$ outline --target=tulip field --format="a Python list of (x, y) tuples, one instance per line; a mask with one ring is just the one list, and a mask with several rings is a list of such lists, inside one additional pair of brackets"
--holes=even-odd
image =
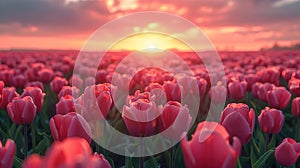
[[(136, 64), (141, 65), (144, 60), (157, 62), (159, 53), (141, 53), (140, 60), (126, 61), (127, 52), (107, 52), (99, 63), (93, 56), (78, 60), (79, 51), (33, 50), (0, 51), (0, 168), (22, 167), (27, 168), (109, 168), (130, 167), (150, 168), (154, 167), (179, 168), (263, 168), (300, 167), (300, 99), (300, 51), (293, 51), (219, 52), (223, 67), (218, 67), (208, 72), (207, 67), (194, 52), (175, 52), (182, 61), (167, 59), (162, 65), (165, 69), (159, 67), (132, 68)], [(145, 149), (150, 150), (139, 155), (131, 150), (138, 149), (142, 144), (131, 147), (132, 143), (126, 141), (124, 137), (139, 138), (155, 137), (158, 135), (168, 140), (166, 144), (159, 143), (155, 140), (147, 141)], [(176, 74), (186, 67), (192, 72)], [(118, 137), (111, 131), (106, 131), (108, 127), (123, 136)], [(97, 137), (106, 137), (105, 146)], [(122, 145), (118, 145), (116, 140), (123, 141)], [(130, 151), (122, 153), (123, 149)], [(91, 68), (96, 64), (96, 69)]]

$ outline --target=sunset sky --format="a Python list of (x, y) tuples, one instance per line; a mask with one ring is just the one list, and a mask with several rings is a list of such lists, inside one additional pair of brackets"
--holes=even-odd
[[(43, 0), (0, 0), (0, 49), (22, 48), (31, 49), (72, 49), (79, 50), (96, 30), (107, 22), (125, 15), (145, 11), (163, 11), (178, 15), (189, 20), (195, 24), (205, 33), (218, 50), (258, 50), (263, 47), (271, 47), (275, 42), (282, 45), (288, 45), (300, 42), (300, 0), (151, 0), (118, 0)], [(134, 32), (141, 29), (148, 30), (170, 29), (170, 27), (164, 27), (159, 22), (146, 25), (142, 25), (136, 22), (136, 28), (129, 31)], [(120, 32), (126, 30), (126, 23), (123, 26), (111, 31), (111, 36), (116, 35)], [(165, 42), (175, 46), (165, 46), (171, 48), (177, 48), (176, 43)], [(128, 49), (128, 45), (124, 45), (117, 49)], [(160, 39), (153, 36), (152, 38)]]

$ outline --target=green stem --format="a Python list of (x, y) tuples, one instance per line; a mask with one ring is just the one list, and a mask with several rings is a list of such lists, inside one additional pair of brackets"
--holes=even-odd
[(25, 125), (23, 130), (24, 132), (24, 144), (25, 142), (24, 147), (24, 157), (25, 159), (28, 155), (28, 125)]
[(300, 123), (300, 119), (298, 118), (297, 117), (296, 130), (295, 139), (298, 143), (299, 139), (299, 133), (300, 129), (299, 131)]
[(269, 144), (270, 137), (268, 133), (266, 133), (265, 136), (265, 151), (263, 152), (267, 152), (268, 148), (268, 144)]
[(31, 136), (32, 140), (32, 145), (33, 151), (35, 151), (36, 143), (35, 130), (34, 122), (32, 122), (31, 125), (31, 132), (32, 138)]

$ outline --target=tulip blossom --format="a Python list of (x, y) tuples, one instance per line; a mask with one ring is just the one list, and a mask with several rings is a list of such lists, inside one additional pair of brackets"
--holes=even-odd
[(73, 99), (74, 98), (70, 95), (65, 95), (67, 96), (62, 97), (56, 105), (56, 114), (60, 114), (64, 115), (70, 112), (75, 112), (74, 104)]
[(2, 93), (0, 101), (0, 109), (5, 109), (7, 108), (7, 104), (13, 100), (13, 98), (14, 98), (20, 95), (16, 92), (16, 91), (14, 87), (7, 87), (2, 89)]
[(296, 163), (297, 160), (300, 155), (300, 144), (295, 141), (294, 139), (290, 138), (285, 138), (281, 143), (280, 145), (276, 147), (275, 153), (275, 157), (278, 163), (284, 166), (290, 166)]
[(227, 107), (223, 110), (220, 123), (225, 127), (231, 137), (237, 136), (235, 137), (237, 137), (241, 140), (242, 144), (247, 144), (249, 141), (252, 135), (254, 129), (255, 119), (255, 114), (252, 108), (249, 111), (249, 107), (245, 104), (241, 103), (232, 103), (227, 105)]
[(12, 121), (16, 124), (30, 124), (34, 120), (37, 110), (37, 108), (33, 101), (33, 99), (29, 96), (22, 97), (24, 98), (17, 97), (12, 100), (12, 102), (7, 105), (7, 112)]
[(291, 93), (283, 87), (277, 87), (272, 90), (268, 91), (266, 97), (268, 104), (272, 107), (276, 108), (283, 109), (287, 107), (291, 99)]
[(24, 161), (22, 165), (22, 168), (41, 168), (44, 160), (40, 156), (36, 154), (31, 154), (33, 155), (28, 156)]
[(258, 90), (257, 93), (259, 99), (263, 101), (264, 101), (268, 100), (266, 98), (267, 92), (274, 89), (275, 87), (275, 85), (269, 83), (265, 83), (260, 85)]
[(254, 97), (258, 98), (258, 92), (262, 84), (263, 83), (257, 82), (253, 84), (251, 90), (252, 93)]
[(232, 137), (232, 141), (230, 144), (230, 137), (225, 128), (221, 125), (217, 123), (204, 121), (198, 124), (197, 128), (190, 141), (188, 141), (186, 137), (181, 141), (181, 146), (183, 153), (185, 165), (188, 168), (204, 167), (215, 168), (225, 167), (228, 168), (234, 168), (237, 162), (241, 149), (241, 144), (240, 140), (236, 137)]
[(126, 104), (123, 108), (123, 110), (122, 117), (129, 133), (134, 136), (147, 136), (152, 134), (156, 125), (156, 117), (157, 117), (161, 114), (161, 110), (160, 106), (156, 108), (156, 104), (148, 99), (137, 99), (136, 101), (132, 102), (127, 106)]
[(69, 86), (63, 86), (63, 87), (60, 91), (58, 95), (58, 99), (67, 95), (71, 95), (72, 96), (77, 97), (79, 93), (79, 89), (74, 86), (73, 87)]
[(239, 100), (243, 98), (245, 96), (247, 88), (247, 82), (245, 81), (241, 81), (241, 82), (236, 80), (234, 81), (233, 81), (228, 84), (228, 88), (230, 96), (237, 100)]
[(52, 69), (46, 68), (44, 68), (38, 71), (38, 77), (39, 81), (43, 82), (44, 83), (50, 83), (53, 77), (54, 77), (54, 73)]
[(36, 154), (31, 155), (25, 159), (24, 164), (23, 162), (22, 168), (38, 168), (45, 167), (50, 168), (63, 167), (67, 167), (74, 168), (72, 167), (91, 168), (111, 168), (109, 163), (102, 154), (94, 153), (92, 156), (92, 151), (89, 144), (85, 140), (81, 138), (69, 138), (60, 142), (55, 142), (47, 151), (46, 155), (43, 158)]
[(86, 139), (90, 144), (91, 140), (91, 128), (82, 116), (74, 112), (69, 113), (65, 115), (57, 114), (55, 116), (50, 119), (50, 124), (49, 122), (51, 132), (53, 137), (55, 141), (61, 141), (67, 138), (72, 137), (80, 137)]
[(0, 81), (0, 96), (2, 93), (2, 91), (5, 85), (3, 81)]
[(263, 109), (258, 117), (258, 120), (260, 128), (266, 133), (273, 134), (278, 134), (281, 130), (283, 126), (284, 122), (284, 116), (282, 112), (282, 111), (276, 109), (272, 109), (268, 107), (264, 108), (266, 109)]
[(253, 84), (254, 84), (259, 81), (259, 78), (254, 74), (248, 74), (245, 78), (246, 83), (247, 81), (247, 90), (251, 91)]
[(157, 119), (158, 128), (159, 132), (161, 132), (165, 130), (167, 131), (162, 134), (166, 136), (166, 137), (178, 140), (180, 139), (183, 132), (187, 132), (190, 126), (191, 120), (192, 119), (189, 113), (189, 109), (185, 106), (182, 106), (179, 102), (173, 101), (169, 101), (164, 107), (162, 113)]
[(59, 91), (64, 87), (62, 86), (66, 86), (68, 83), (68, 81), (64, 78), (59, 77), (55, 77), (51, 82), (50, 85), (53, 92), (58, 93), (59, 93)]
[(211, 87), (210, 93), (211, 101), (214, 103), (224, 103), (226, 99), (227, 95), (227, 91), (226, 87), (222, 86), (218, 86), (220, 85)]
[(44, 93), (44, 88), (43, 83), (42, 83), (38, 81), (32, 81), (34, 82), (30, 82), (25, 85), (25, 87), (37, 87), (40, 88)]
[(22, 74), (21, 74), (14, 76), (12, 79), (13, 86), (15, 86), (17, 88), (23, 88), (26, 84), (28, 82), (26, 77)]
[(294, 78), (290, 80), (289, 83), (289, 90), (293, 93), (298, 96), (300, 96), (300, 79), (298, 79)]
[(163, 87), (165, 91), (167, 99), (167, 101), (176, 101), (181, 102), (181, 92), (182, 88), (178, 83), (167, 81), (165, 81), (163, 85)]
[(298, 98), (293, 99), (292, 104), (292, 114), (297, 117), (300, 118), (300, 97), (296, 97)]
[(21, 96), (21, 97), (30, 96), (33, 100), (33, 101), (37, 108), (37, 112), (40, 112), (42, 108), (44, 100), (45, 93), (43, 93), (41, 89), (38, 87), (26, 87), (23, 92)]
[(262, 82), (267, 82), (272, 83), (277, 86), (279, 85), (279, 81), (280, 73), (278, 69), (274, 68), (265, 68), (267, 69), (263, 69), (258, 72), (257, 75), (261, 78)]
[(13, 140), (9, 139), (8, 139), (5, 144), (5, 146), (2, 146), (1, 140), (0, 143), (0, 167), (3, 168), (12, 168), (13, 163), (14, 159), (14, 156), (16, 152), (16, 146)]

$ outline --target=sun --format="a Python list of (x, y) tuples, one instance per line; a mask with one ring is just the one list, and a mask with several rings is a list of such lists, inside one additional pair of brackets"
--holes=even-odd
[(114, 51), (131, 50), (129, 51), (135, 50), (147, 52), (159, 52), (161, 51), (174, 49), (179, 50), (190, 50), (190, 48), (184, 43), (176, 38), (164, 34), (153, 32), (145, 32), (143, 33), (135, 34), (127, 37), (119, 41), (113, 46), (111, 47), (110, 51)]

